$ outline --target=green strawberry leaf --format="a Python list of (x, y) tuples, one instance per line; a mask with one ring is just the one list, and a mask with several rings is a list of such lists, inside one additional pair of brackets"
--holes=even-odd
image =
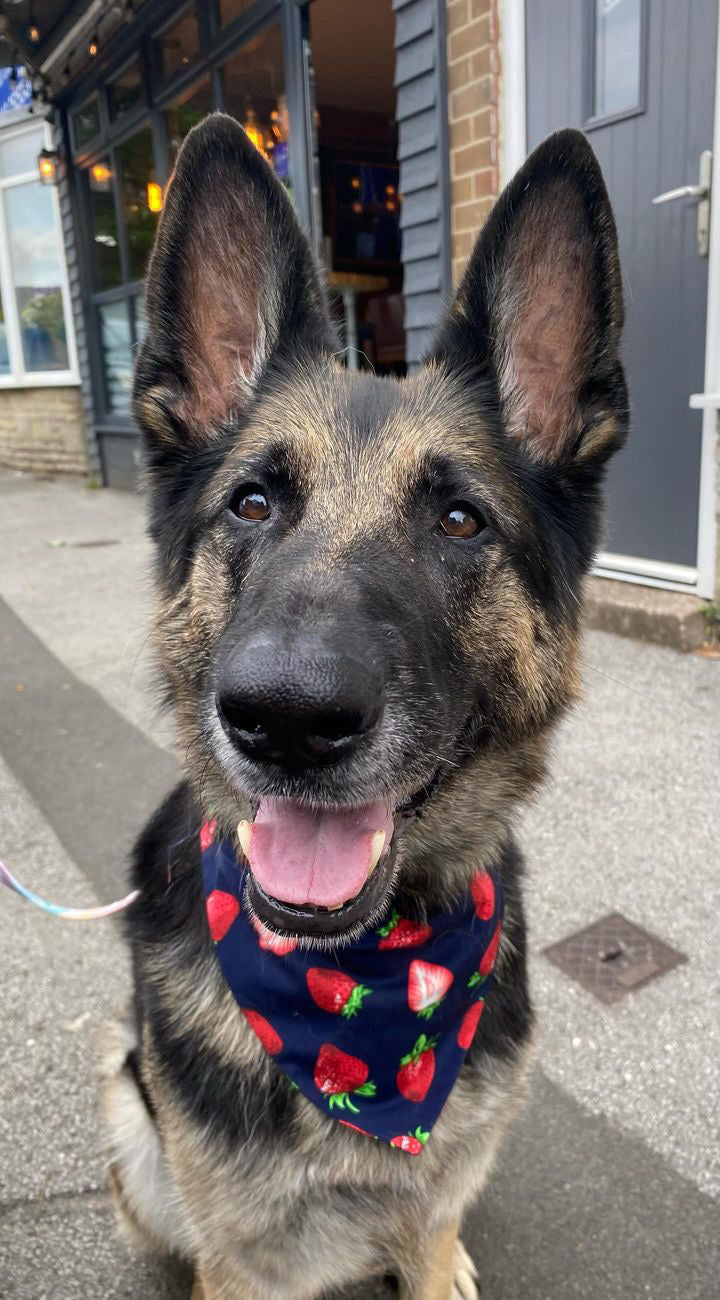
[(470, 978), (468, 982), (468, 987), (470, 988), (474, 987), (478, 984), (484, 984), (489, 976), (479, 974), (477, 970)]
[(376, 1092), (376, 1085), (371, 1079), (359, 1087), (353, 1090), (355, 1094), (365, 1096), (375, 1096)]
[(427, 1142), (430, 1135), (430, 1131), (424, 1131), (419, 1127), (417, 1127), (414, 1133), (409, 1135), (414, 1137), (424, 1146)]
[(399, 913), (394, 909), (387, 923), (382, 927), (376, 930), (376, 933), (382, 937), (388, 937), (396, 927), (400, 918)]
[(341, 1011), (342, 1016), (349, 1019), (356, 1015), (358, 1011), (362, 1009), (362, 1005), (364, 997), (371, 994), (373, 990), (358, 983), (352, 991)]
[(444, 998), (440, 998), (437, 1002), (433, 1003), (416, 1013), (419, 1019), (429, 1019), (434, 1013), (444, 1000)]

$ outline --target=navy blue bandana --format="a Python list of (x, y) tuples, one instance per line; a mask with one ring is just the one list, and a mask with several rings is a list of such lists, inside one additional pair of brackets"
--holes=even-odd
[(502, 926), (503, 903), (500, 882), (494, 874), (478, 871), (466, 896), (451, 910), (418, 922), (403, 913), (402, 894), (396, 895), (383, 921), (358, 941), (331, 952), (306, 949), (250, 921), (242, 905), (245, 876), (228, 841), (214, 842), (215, 824), (207, 823), (200, 832), (208, 922), (224, 978), (253, 1030), (278, 1066), (318, 1109), (346, 1125), (412, 1154), (420, 1154), (456, 1080), (488, 997)]

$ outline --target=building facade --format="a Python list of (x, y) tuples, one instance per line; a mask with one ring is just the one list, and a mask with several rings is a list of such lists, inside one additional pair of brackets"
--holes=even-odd
[(109, 485), (134, 486), (140, 450), (129, 404), (133, 358), (144, 329), (142, 277), (174, 157), (186, 132), (209, 111), (220, 108), (236, 116), (286, 186), (326, 272), (350, 365), (403, 374), (418, 365), (496, 195), (531, 147), (552, 129), (572, 124), (586, 131), (602, 162), (617, 216), (627, 290), (626, 360), (633, 402), (633, 434), (609, 473), (609, 535), (597, 571), (606, 576), (706, 597), (720, 596), (717, 411), (720, 388), (720, 205), (710, 157), (720, 139), (718, 83), (718, 0), (675, 5), (669, 0), (437, 0), (149, 0), (132, 6), (46, 2), (56, 21), (34, 59), (52, 90), (60, 164), (57, 203), (66, 243), (80, 389), (88, 464)]

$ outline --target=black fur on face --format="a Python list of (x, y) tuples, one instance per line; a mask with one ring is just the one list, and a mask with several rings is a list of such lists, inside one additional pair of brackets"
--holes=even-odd
[[(201, 802), (232, 827), (244, 802), (270, 795), (333, 808), (384, 799), (409, 811), (423, 801), (428, 822), (499, 816), (538, 778), (546, 730), (574, 695), (581, 583), (599, 541), (602, 470), (627, 431), (627, 397), (618, 351), (623, 312), (614, 222), (598, 165), (584, 136), (569, 129), (549, 138), (533, 154), (495, 205), (425, 367), (406, 382), (350, 373), (337, 361), (324, 290), (287, 196), (235, 121), (215, 114), (191, 132), (182, 148), (161, 221), (147, 285), (148, 331), (135, 378), (135, 412), (144, 432), (160, 592), (155, 640)], [(422, 859), (421, 836), (403, 850), (406, 861)], [(454, 853), (471, 837), (466, 828), (455, 834)]]

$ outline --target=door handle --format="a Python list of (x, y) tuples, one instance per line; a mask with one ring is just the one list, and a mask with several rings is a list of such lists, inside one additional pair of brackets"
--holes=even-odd
[(657, 205), (684, 198), (692, 198), (703, 199), (707, 197), (709, 193), (708, 186), (698, 184), (696, 185), (686, 185), (663, 193), (653, 198), (652, 201), (653, 205)]
[(710, 193), (712, 171), (712, 151), (706, 149), (700, 153), (698, 183), (685, 185), (659, 194), (652, 199), (653, 205), (659, 205), (681, 199), (696, 199), (698, 204), (697, 219), (697, 244), (698, 254), (702, 257), (707, 257), (709, 249)]

